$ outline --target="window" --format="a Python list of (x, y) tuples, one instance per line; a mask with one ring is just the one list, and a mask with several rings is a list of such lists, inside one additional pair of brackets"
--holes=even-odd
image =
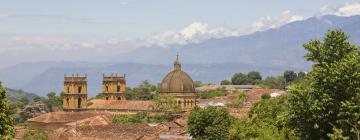
[(109, 91), (108, 86), (105, 86), (105, 91), (108, 92)]
[(117, 92), (120, 92), (120, 85), (118, 85), (117, 88)]
[(121, 100), (121, 97), (117, 97), (117, 100)]
[(67, 87), (67, 93), (70, 93), (70, 90), (68, 86)]
[(82, 89), (82, 87), (80, 85), (78, 88), (78, 93), (81, 93)]

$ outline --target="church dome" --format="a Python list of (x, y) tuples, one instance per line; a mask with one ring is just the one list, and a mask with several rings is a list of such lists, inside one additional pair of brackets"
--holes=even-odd
[(174, 69), (164, 77), (160, 86), (160, 93), (195, 93), (195, 89), (194, 86), (193, 81), (189, 75), (185, 72), (181, 70), (181, 65), (177, 55), (177, 58), (174, 64)]

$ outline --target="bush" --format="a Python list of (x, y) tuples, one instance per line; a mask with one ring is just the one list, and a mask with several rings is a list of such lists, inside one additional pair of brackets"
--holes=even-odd
[(210, 99), (215, 97), (224, 96), (228, 95), (230, 93), (224, 88), (226, 87), (221, 87), (223, 88), (219, 88), (215, 90), (206, 91), (198, 93), (199, 97), (202, 99)]
[(48, 136), (47, 135), (42, 129), (38, 129), (34, 130), (27, 129), (24, 135), (23, 140), (48, 140)]
[(261, 95), (261, 99), (270, 99), (271, 97), (272, 96), (268, 93), (264, 93)]
[(227, 105), (230, 107), (239, 108), (243, 106), (245, 101), (246, 101), (246, 94), (244, 92), (240, 92), (239, 91), (238, 96), (235, 100), (233, 100)]

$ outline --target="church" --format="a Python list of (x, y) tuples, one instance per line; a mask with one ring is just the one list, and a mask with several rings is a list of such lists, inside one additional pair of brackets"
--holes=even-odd
[[(115, 74), (107, 75), (103, 74), (102, 91), (103, 99), (96, 99), (88, 100), (87, 91), (87, 75), (80, 75), (76, 74), (76, 75), (67, 76), (66, 74), (64, 77), (64, 86), (63, 90), (64, 94), (63, 99), (63, 111), (86, 111), (90, 110), (97, 111), (123, 111), (132, 112), (151, 111), (151, 101), (135, 100), (126, 100), (126, 77)], [(183, 110), (187, 110), (197, 105), (197, 98), (195, 89), (193, 81), (191, 77), (185, 72), (181, 69), (181, 65), (178, 54), (174, 63), (174, 67), (172, 71), (167, 74), (163, 79), (160, 85), (159, 90), (159, 94), (167, 94), (173, 96), (178, 106), (180, 106)]]

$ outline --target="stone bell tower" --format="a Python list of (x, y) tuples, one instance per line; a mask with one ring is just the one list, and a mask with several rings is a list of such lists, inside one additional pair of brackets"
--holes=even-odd
[(87, 105), (87, 75), (81, 75), (75, 74), (77, 75), (72, 74), (71, 76), (64, 76), (64, 86), (63, 93), (64, 91), (63, 104), (63, 109), (66, 110), (76, 110), (78, 111), (82, 109), (85, 109)]
[(126, 100), (125, 94), (126, 92), (126, 84), (125, 75), (123, 76), (119, 76), (116, 74), (107, 75), (103, 74), (102, 92), (103, 95), (106, 100)]

